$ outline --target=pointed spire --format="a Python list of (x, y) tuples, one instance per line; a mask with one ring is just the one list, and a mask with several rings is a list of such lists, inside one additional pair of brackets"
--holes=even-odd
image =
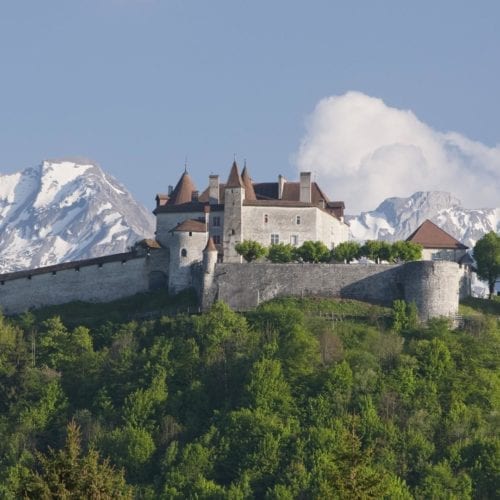
[(246, 162), (245, 160), (245, 165), (242, 172), (241, 177), (243, 184), (245, 188), (245, 200), (255, 201), (257, 198), (254, 190), (253, 183), (248, 172), (247, 165), (246, 167)]
[(236, 161), (233, 161), (233, 162), (226, 186), (226, 188), (244, 187), (239, 171)]
[(169, 205), (176, 205), (186, 203), (192, 202), (192, 192), (197, 190), (191, 178), (187, 172), (186, 167), (185, 170), (170, 196), (167, 203)]
[(207, 244), (204, 250), (203, 249), (204, 254), (206, 252), (217, 252), (217, 249), (215, 245), (212, 237), (210, 236), (208, 239)]

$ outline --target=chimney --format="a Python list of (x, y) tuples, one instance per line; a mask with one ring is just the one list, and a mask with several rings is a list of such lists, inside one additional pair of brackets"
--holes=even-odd
[(172, 194), (173, 190), (173, 186), (171, 185), (169, 185), (168, 188), (168, 196), (170, 196)]
[(311, 203), (311, 172), (300, 172), (300, 202)]
[(217, 175), (210, 175), (209, 178), (209, 204), (213, 205), (214, 204), (219, 204), (219, 176)]
[(282, 200), (281, 199), (283, 198), (283, 194), (284, 186), (286, 182), (286, 179), (280, 174), (278, 177), (278, 199)]
[(199, 196), (199, 192), (197, 191), (192, 191), (191, 200), (191, 201), (196, 202), (198, 201)]

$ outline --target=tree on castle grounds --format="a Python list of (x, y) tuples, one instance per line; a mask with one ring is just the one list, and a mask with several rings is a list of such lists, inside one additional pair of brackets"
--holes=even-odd
[(474, 257), (477, 263), (477, 273), (480, 279), (488, 282), (490, 300), (493, 296), (494, 292), (495, 283), (500, 276), (500, 236), (492, 231), (482, 237), (476, 244), (474, 248)]
[(287, 263), (292, 262), (295, 258), (296, 248), (292, 245), (288, 243), (277, 243), (279, 244), (274, 244), (269, 247), (267, 258), (274, 263)]
[(335, 261), (340, 262), (345, 262), (350, 263), (351, 261), (360, 257), (360, 251), (361, 249), (360, 244), (354, 241), (347, 241), (338, 244), (332, 251), (332, 256)]
[(249, 240), (244, 240), (244, 241), (235, 245), (236, 252), (244, 258), (246, 262), (251, 262), (267, 255), (267, 249), (259, 243), (255, 241)]
[(305, 262), (319, 263), (320, 262), (329, 262), (331, 257), (330, 252), (328, 248), (323, 242), (319, 241), (305, 241), (302, 246), (296, 249), (296, 255), (300, 258)]

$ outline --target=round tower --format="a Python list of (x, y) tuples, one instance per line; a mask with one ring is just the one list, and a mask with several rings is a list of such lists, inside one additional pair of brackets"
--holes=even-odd
[(415, 302), (420, 320), (425, 321), (434, 317), (444, 316), (453, 318), (457, 315), (459, 302), (459, 286), (460, 276), (458, 263), (449, 261), (417, 261), (408, 263), (403, 266), (401, 279), (404, 290), (404, 299), (408, 302)]

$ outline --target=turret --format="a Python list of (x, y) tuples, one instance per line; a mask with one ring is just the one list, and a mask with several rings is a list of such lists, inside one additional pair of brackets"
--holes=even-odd
[(224, 213), (224, 232), (223, 236), (224, 258), (224, 262), (232, 262), (241, 263), (241, 256), (235, 251), (235, 245), (241, 242), (243, 237), (243, 230), (242, 209), (245, 198), (245, 186), (240, 175), (236, 161), (234, 161), (225, 188)]

